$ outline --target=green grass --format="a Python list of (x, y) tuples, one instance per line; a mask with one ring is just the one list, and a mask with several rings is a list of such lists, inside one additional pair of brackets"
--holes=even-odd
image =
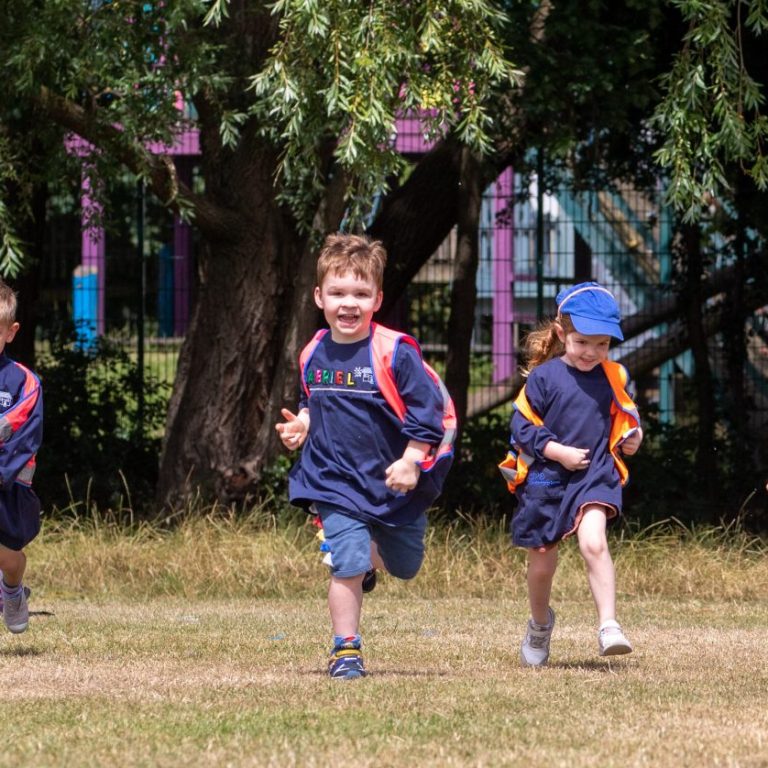
[(330, 681), (324, 674), (330, 630), (324, 595), (327, 579), (311, 529), (300, 518), (281, 524), (259, 510), (241, 520), (217, 513), (168, 528), (144, 525), (127, 528), (96, 518), (47, 526), (28, 551), (33, 617), (27, 634), (0, 638), (6, 738), (0, 765), (71, 766), (623, 766), (768, 766), (768, 551), (764, 543), (730, 530), (687, 531), (674, 526), (614, 540), (621, 619), (637, 651), (613, 662), (597, 657), (593, 607), (576, 547), (565, 546), (553, 600), (558, 616), (550, 667), (538, 671), (519, 668), (519, 645), (526, 618), (523, 555), (509, 546), (501, 524), (465, 523), (431, 528), (428, 559), (418, 579), (406, 585), (385, 576), (364, 604), (363, 630), (369, 677), (356, 682)]

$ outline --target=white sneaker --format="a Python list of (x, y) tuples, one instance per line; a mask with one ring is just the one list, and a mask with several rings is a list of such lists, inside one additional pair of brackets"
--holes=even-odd
[(29, 615), (27, 595), (23, 587), (15, 597), (9, 597), (4, 594), (3, 619), (9, 631), (15, 634), (22, 633), (28, 629)]
[[(27, 599), (31, 596), (31, 589), (25, 585), (23, 588), (24, 593)], [(0, 594), (0, 614), (3, 614), (4, 603), (1, 591)], [(0, 570), (0, 580), (2, 577), (2, 573)]]
[(549, 607), (549, 623), (545, 626), (538, 625), (530, 618), (527, 627), (527, 632), (521, 647), (521, 662), (524, 667), (540, 667), (546, 665), (549, 655), (550, 639), (555, 625), (555, 615), (553, 610)]
[(614, 620), (607, 620), (601, 627), (598, 633), (599, 656), (609, 656), (627, 654), (632, 652), (632, 646), (625, 636), (619, 624)]

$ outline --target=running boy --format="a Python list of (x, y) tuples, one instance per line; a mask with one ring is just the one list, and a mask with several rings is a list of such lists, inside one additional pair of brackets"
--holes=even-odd
[[(370, 592), (377, 568), (404, 580), (414, 578), (423, 563), (426, 510), (438, 496), (453, 456), (449, 450), (435, 457), (434, 448), (443, 440), (443, 399), (424, 367), (419, 347), (411, 337), (397, 334), (371, 321), (383, 298), (381, 287), (387, 255), (381, 243), (361, 236), (338, 234), (328, 236), (318, 259), (315, 302), (323, 312), (331, 332), (320, 332), (301, 355), (302, 380), (298, 415), (283, 408), (284, 422), (275, 426), (288, 449), (304, 448), (289, 477), (289, 500), (319, 515), (331, 555), (331, 574), (328, 598), (333, 634), (333, 648), (329, 663), (330, 677), (353, 678), (366, 675), (361, 650), (360, 622), (364, 577)], [(394, 388), (404, 404), (404, 413), (396, 414), (384, 393), (387, 387)]]
[(22, 581), (26, 566), (24, 547), (36, 537), (40, 528), (40, 503), (31, 486), (35, 468), (35, 456), (42, 439), (42, 398), (40, 382), (30, 370), (8, 358), (4, 351), (6, 344), (13, 340), (20, 326), (16, 319), (17, 302), (16, 295), (8, 285), (0, 281), (0, 570), (2, 574), (0, 585), (5, 626), (13, 633), (22, 633), (27, 629), (29, 615), (27, 599), (28, 592), (23, 586)]
[(587, 568), (588, 579), (598, 616), (598, 644), (600, 656), (630, 653), (633, 649), (616, 620), (614, 568), (606, 538), (606, 524), (621, 515), (622, 489), (628, 475), (622, 456), (636, 454), (643, 437), (636, 408), (626, 391), (627, 375), (625, 368), (607, 360), (611, 338), (623, 340), (619, 308), (612, 294), (594, 281), (563, 290), (557, 297), (558, 317), (526, 338), (527, 382), (516, 402), (510, 426), (512, 450), (500, 467), (520, 503), (512, 519), (512, 542), (528, 550), (527, 584), (531, 615), (521, 649), (522, 665), (536, 667), (546, 665), (555, 616), (549, 602), (560, 542), (575, 533)]

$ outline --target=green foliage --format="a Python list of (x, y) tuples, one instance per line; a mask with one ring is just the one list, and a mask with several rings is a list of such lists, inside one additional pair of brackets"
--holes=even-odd
[[(658, 77), (665, 71), (679, 43), (680, 32), (666, 0), (615, 0), (609, 3), (596, 0), (567, 1), (550, 3), (506, 3), (512, 22), (505, 27), (505, 39), (525, 71), (524, 87), (508, 92), (496, 102), (494, 145), (510, 157), (517, 173), (535, 172), (537, 150), (542, 150), (547, 162), (547, 186), (567, 178), (583, 184), (604, 184), (623, 179), (654, 186), (659, 172), (652, 154), (660, 139), (648, 130), (647, 120), (659, 98)], [(537, 28), (533, 13), (547, 14), (539, 26), (540, 34), (532, 34)]]
[[(152, 499), (157, 475), (160, 442), (169, 389), (149, 375), (141, 382), (138, 369), (124, 349), (102, 338), (93, 351), (83, 351), (69, 340), (53, 340), (51, 352), (40, 360), (38, 368), (44, 391), (44, 442), (39, 454), (35, 487), (46, 509), (63, 509), (85, 500), (87, 508), (92, 502), (101, 509), (131, 507), (140, 510)], [(143, 423), (139, 423), (140, 392), (143, 392)]]
[[(70, 0), (40, 5), (30, 0), (20, 0), (7, 10), (0, 34), (0, 48), (4, 53), (4, 78), (0, 86), (0, 121), (12, 113), (23, 116), (28, 133), (39, 133), (40, 125), (30, 106), (40, 102), (41, 88), (66, 102), (66, 109), (51, 116), (71, 130), (74, 108), (98, 146), (83, 150), (93, 179), (108, 179), (126, 161), (136, 173), (152, 177), (152, 160), (137, 150), (151, 142), (169, 143), (186, 120), (176, 107), (179, 93), (195, 104), (207, 129), (218, 125), (221, 146), (235, 152), (246, 130), (251, 138), (260, 130), (280, 158), (281, 196), (304, 226), (310, 224), (333, 157), (349, 177), (348, 193), (353, 221), (368, 212), (371, 198), (403, 164), (391, 145), (397, 116), (422, 109), (426, 130), (439, 136), (451, 130), (481, 153), (491, 150), (489, 104), (496, 90), (516, 81), (519, 73), (509, 64), (499, 35), (506, 18), (495, 3), (488, 0), (393, 2), (378, 0), (364, 4), (348, 0), (259, 3), (234, 7), (228, 0), (131, 3)], [(59, 164), (66, 162), (61, 135), (47, 147)], [(171, 185), (169, 202), (175, 202), (177, 190)]]
[(15, 277), (20, 272), (23, 262), (23, 248), (22, 244), (14, 232), (8, 219), (6, 206), (0, 200), (0, 274), (4, 277)]
[[(15, 277), (20, 271), (23, 261), (23, 246), (16, 233), (14, 218), (4, 200), (0, 196), (0, 274), (4, 277)], [(0, 130), (0, 189), (18, 185), (19, 179), (19, 160), (12, 145), (4, 131)]]
[[(88, 2), (73, 0), (41, 4), (27, 0), (20, 0), (5, 10), (4, 23), (0, 29), (0, 48), (4, 53), (4, 76), (0, 83), (0, 122), (17, 149), (15, 166), (22, 194), (26, 194), (32, 177), (23, 160), (32, 155), (44, 166), (40, 174), (47, 180), (80, 176), (84, 160), (92, 180), (91, 197), (101, 199), (104, 191), (98, 183), (123, 170), (128, 158), (134, 159), (133, 172), (149, 174), (149, 155), (131, 155), (133, 149), (150, 142), (171, 143), (175, 132), (185, 123), (176, 105), (178, 89), (216, 88), (217, 76), (211, 73), (212, 46), (191, 31), (190, 25), (202, 17), (205, 4), (200, 0), (183, 0), (174, 3)], [(72, 118), (80, 109), (80, 118), (101, 146), (82, 144), (76, 152), (65, 151), (65, 130), (72, 130)], [(44, 91), (63, 100), (64, 108), (56, 113), (45, 112), (42, 105)], [(10, 156), (0, 153), (0, 177), (10, 166)]]
[(379, 0), (363, 4), (350, 0), (288, 2), (280, 0), (271, 7), (280, 24), (280, 36), (262, 70), (253, 76), (252, 84), (257, 100), (252, 109), (267, 137), (282, 150), (280, 169), (282, 196), (307, 224), (327, 172), (328, 147), (331, 142), (334, 157), (351, 179), (348, 196), (351, 206), (350, 221), (359, 223), (368, 212), (371, 199), (386, 188), (387, 178), (402, 173), (404, 162), (392, 145), (398, 116), (420, 114), (427, 134), (439, 136), (454, 128), (460, 139), (481, 152), (491, 151), (489, 105), (496, 88), (515, 82), (520, 75), (507, 60), (499, 38), (505, 16), (494, 3), (479, 0), (395, 3)]
[(727, 165), (735, 164), (750, 176), (760, 191), (768, 188), (768, 167), (763, 148), (768, 135), (768, 121), (761, 112), (764, 97), (762, 84), (753, 79), (745, 63), (744, 41), (750, 33), (758, 38), (768, 25), (768, 8), (763, 0), (720, 0), (704, 3), (693, 0), (672, 0), (688, 25), (683, 47), (675, 58), (670, 72), (663, 78), (664, 98), (656, 110), (654, 123), (664, 142), (655, 157), (669, 175), (668, 199), (675, 207), (684, 212), (686, 221), (696, 219), (712, 197), (731, 188)]
[(450, 301), (451, 287), (450, 283), (428, 282), (414, 282), (409, 286), (407, 291), (409, 312), (408, 325), (412, 332), (419, 340), (422, 345), (446, 345), (446, 331), (450, 314)]
[(268, 501), (277, 508), (284, 511), (291, 507), (288, 498), (288, 474), (297, 457), (283, 454), (278, 456), (274, 463), (263, 471), (260, 480), (257, 491), (257, 496)]
[(441, 508), (452, 513), (458, 510), (477, 513), (489, 517), (495, 517), (505, 514), (510, 515), (515, 503), (497, 467), (506, 454), (509, 441), (509, 414), (507, 409), (500, 409), (481, 417), (468, 421), (462, 431), (462, 435), (459, 460), (455, 462), (448, 476), (439, 504)]
[(676, 424), (663, 423), (654, 409), (643, 409), (644, 440), (640, 451), (628, 460), (630, 468), (630, 483), (623, 494), (629, 518), (647, 525), (672, 517), (686, 525), (737, 522), (751, 530), (764, 531), (768, 522), (764, 479), (750, 463), (748, 446), (736, 440), (721, 420), (714, 443), (709, 448), (717, 457), (717, 477), (710, 483), (698, 475), (697, 462), (697, 423), (683, 419)]

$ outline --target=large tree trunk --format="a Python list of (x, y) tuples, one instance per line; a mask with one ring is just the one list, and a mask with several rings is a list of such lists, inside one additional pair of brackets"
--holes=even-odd
[[(204, 497), (229, 498), (233, 478), (240, 476), (242, 462), (256, 451), (263, 455), (273, 446), (257, 444), (285, 347), (294, 289), (303, 265), (299, 262), (303, 244), (291, 221), (273, 202), (273, 175), (277, 159), (259, 143), (252, 131), (234, 152), (219, 146), (214, 119), (208, 120), (202, 104), (203, 173), (206, 181), (206, 196), (228, 212), (229, 226), (226, 231), (203, 227), (197, 298), (181, 352), (169, 409), (159, 475), (158, 500), (168, 504), (199, 491)], [(238, 488), (246, 484), (237, 479)]]
[(446, 385), (454, 400), (459, 424), (463, 424), (466, 416), (470, 371), (470, 355), (475, 316), (476, 296), (476, 282), (479, 248), (479, 225), (483, 190), (481, 182), (480, 166), (477, 159), (469, 149), (465, 148), (462, 152), (460, 186), (458, 198), (457, 253), (450, 302), (450, 314), (448, 322), (448, 349), (446, 365)]
[(709, 349), (702, 314), (703, 295), (701, 286), (704, 270), (700, 231), (698, 225), (685, 225), (682, 230), (682, 240), (680, 248), (683, 276), (681, 299), (685, 315), (689, 340), (695, 366), (695, 380), (697, 399), (697, 426), (698, 440), (696, 456), (696, 467), (699, 484), (706, 498), (716, 498), (716, 458), (714, 440), (716, 417), (716, 403), (712, 371), (709, 360)]
[(747, 428), (747, 417), (749, 410), (749, 398), (747, 397), (745, 376), (748, 360), (747, 338), (745, 324), (749, 313), (745, 311), (744, 300), (746, 234), (744, 230), (744, 218), (739, 207), (736, 236), (734, 242), (736, 279), (730, 288), (724, 321), (723, 334), (727, 342), (725, 346), (727, 393), (726, 401), (734, 436), (737, 444), (746, 446), (748, 441)]
[(299, 233), (293, 220), (274, 203), (273, 179), (276, 159), (251, 136), (227, 163), (228, 173), (221, 173), (222, 158), (212, 162), (219, 172), (207, 180), (207, 193), (240, 224), (230, 228), (225, 236), (205, 235), (200, 261), (197, 300), (181, 353), (167, 420), (158, 487), (158, 500), (169, 505), (198, 492), (205, 498), (242, 499), (253, 489), (265, 466), (273, 462), (281, 448), (274, 428), (281, 406), (295, 407), (298, 391), (297, 352), (318, 324), (318, 314), (312, 298), (319, 235), (337, 228), (343, 214), (344, 176), (338, 173), (328, 187), (315, 219), (313, 238)]
[(279, 258), (288, 251), (284, 262), (296, 264), (299, 249), (295, 235), (274, 211), (263, 211), (253, 223), (252, 231), (232, 243), (205, 242), (197, 300), (182, 350), (170, 405), (160, 471), (158, 494), (164, 502), (175, 502), (182, 496), (199, 491), (206, 497), (226, 498), (230, 494), (229, 483), (246, 457), (253, 453), (272, 393), (272, 385), (285, 343), (286, 326), (283, 322), (286, 285)]
[(439, 143), (421, 159), (405, 184), (387, 196), (378, 215), (368, 230), (368, 234), (383, 241), (389, 257), (384, 280), (384, 299), (379, 316), (386, 316), (391, 310), (419, 270), (443, 241), (456, 223), (459, 200), (461, 145), (448, 139)]

